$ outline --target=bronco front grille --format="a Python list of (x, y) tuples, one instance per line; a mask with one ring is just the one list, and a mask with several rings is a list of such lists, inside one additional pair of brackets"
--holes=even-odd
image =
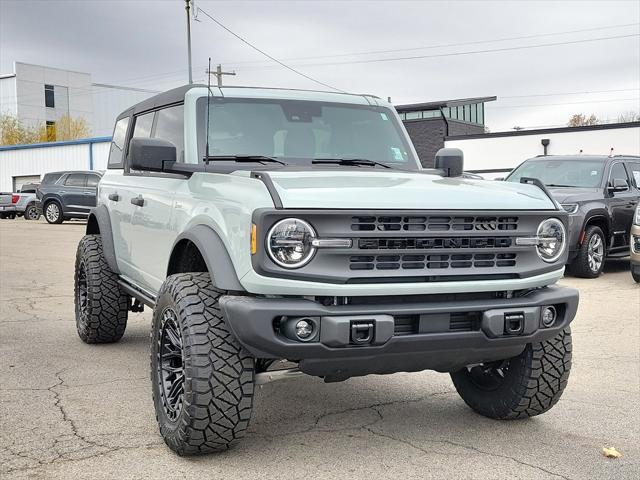
[(411, 254), (399, 255), (350, 255), (350, 270), (403, 270), (472, 268), (511, 267), (516, 265), (517, 253), (465, 253), (463, 254), (437, 254), (415, 255)]
[(512, 231), (517, 229), (518, 217), (514, 216), (352, 216), (351, 231)]
[(362, 238), (358, 239), (358, 248), (363, 250), (372, 249), (405, 250), (428, 249), (474, 249), (497, 248), (507, 248), (512, 246), (513, 240), (509, 237), (430, 237), (423, 238), (417, 237), (388, 237), (386, 238)]

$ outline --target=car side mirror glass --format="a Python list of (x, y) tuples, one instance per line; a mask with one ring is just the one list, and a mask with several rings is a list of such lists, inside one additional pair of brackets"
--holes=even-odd
[(608, 185), (608, 190), (612, 192), (617, 192), (624, 191), (629, 189), (629, 185), (626, 179), (614, 178), (610, 183), (609, 187)]
[(165, 165), (170, 162), (176, 163), (177, 149), (172, 143), (165, 140), (153, 138), (134, 137), (130, 140), (128, 155), (129, 163), (129, 167), (134, 170), (163, 172), (161, 171), (165, 171)]

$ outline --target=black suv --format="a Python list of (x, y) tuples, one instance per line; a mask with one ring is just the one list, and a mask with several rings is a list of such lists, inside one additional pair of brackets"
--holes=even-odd
[(80, 218), (87, 218), (91, 208), (96, 207), (97, 186), (102, 176), (102, 172), (92, 171), (69, 171), (65, 172), (52, 172), (45, 175), (36, 193), (38, 211), (43, 213), (48, 223), (62, 223), (65, 219)]
[(570, 215), (569, 230), (569, 253), (568, 262), (573, 275), (590, 279), (596, 277), (601, 273), (606, 257), (623, 257), (629, 255), (630, 231), (633, 221), (634, 211), (640, 197), (640, 157), (630, 156), (567, 155), (569, 156), (541, 156), (526, 160), (507, 177), (506, 181), (519, 182), (524, 177), (537, 178), (545, 184), (552, 195)]

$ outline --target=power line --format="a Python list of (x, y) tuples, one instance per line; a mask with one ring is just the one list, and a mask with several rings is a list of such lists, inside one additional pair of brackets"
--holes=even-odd
[[(298, 64), (302, 66), (319, 66), (348, 65), (389, 62), (407, 60), (413, 60), (435, 58), (450, 57), (479, 54), (520, 50), (527, 49), (576, 44), (609, 40), (625, 38), (636, 37), (640, 36), (640, 34), (630, 34), (626, 35), (622, 35), (578, 40), (531, 45), (490, 49), (469, 51), (427, 55), (395, 57), (377, 59), (359, 60), (340, 62), (308, 63)], [(248, 67), (255, 69), (260, 67)]]
[(510, 105), (500, 106), (502, 105), (491, 105), (490, 108), (495, 109), (502, 108), (500, 109), (519, 108), (531, 108), (551, 106), (574, 105), (582, 104), (603, 103), (612, 103), (635, 100), (636, 101), (640, 101), (640, 97), (635, 97), (633, 98), (616, 99), (606, 100), (597, 100), (574, 102), (557, 103), (539, 104), (532, 104)]
[[(632, 23), (628, 24), (624, 24), (590, 28), (560, 32), (546, 33), (512, 37), (506, 37), (495, 39), (472, 41), (466, 42), (413, 47), (385, 50), (375, 50), (358, 52), (334, 54), (328, 54), (315, 56), (299, 57), (291, 57), (283, 59), (289, 61), (331, 58), (390, 53), (394, 53), (406, 51), (414, 51), (439, 48), (443, 48), (481, 44), (536, 38), (554, 36), (564, 35), (617, 28), (622, 28), (640, 25), (640, 23)], [(242, 62), (224, 62), (229, 64), (240, 65), (262, 63), (261, 61), (246, 61)]]
[(556, 93), (534, 94), (522, 95), (500, 96), (499, 99), (518, 98), (543, 97), (553, 96), (572, 95), (592, 94), (601, 93), (623, 92), (636, 91), (640, 91), (640, 88), (635, 88), (631, 89), (618, 89), (608, 90), (588, 91), (566, 92)]
[(318, 80), (282, 62), (254, 45), (224, 25), (200, 7), (197, 7), (197, 10), (202, 13), (212, 21), (229, 33), (253, 49), (285, 68), (311, 81), (331, 89), (342, 93), (346, 93), (345, 91)]

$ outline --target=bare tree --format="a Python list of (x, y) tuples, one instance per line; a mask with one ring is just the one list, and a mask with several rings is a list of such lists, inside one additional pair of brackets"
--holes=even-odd
[(595, 125), (602, 123), (593, 113), (588, 118), (585, 114), (579, 113), (581, 114), (575, 114), (571, 116), (566, 126), (573, 127)]
[(640, 121), (640, 114), (634, 111), (629, 111), (621, 113), (618, 117), (616, 122), (620, 123), (633, 122)]

